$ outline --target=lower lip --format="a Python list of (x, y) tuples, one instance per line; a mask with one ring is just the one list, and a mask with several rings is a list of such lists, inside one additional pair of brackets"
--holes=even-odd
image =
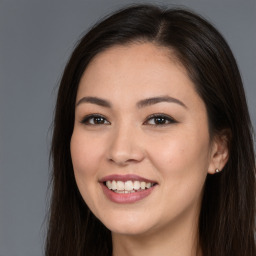
[(118, 193), (114, 192), (106, 187), (102, 182), (101, 185), (104, 193), (107, 197), (107, 198), (113, 202), (117, 203), (122, 204), (134, 203), (143, 199), (147, 197), (151, 194), (155, 187), (156, 186), (152, 186), (151, 188), (136, 192), (132, 193)]

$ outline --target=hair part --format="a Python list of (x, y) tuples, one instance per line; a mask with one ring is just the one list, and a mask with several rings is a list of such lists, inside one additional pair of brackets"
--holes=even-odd
[(46, 256), (85, 255), (112, 255), (111, 233), (91, 212), (83, 200), (76, 185), (72, 164), (70, 150), (70, 141), (73, 131), (76, 96), (80, 80), (87, 66), (96, 55), (113, 46), (135, 43), (148, 42), (170, 49), (178, 61), (184, 66), (198, 93), (205, 103), (209, 121), (209, 128), (211, 136), (226, 131), (229, 142), (229, 159), (222, 172), (216, 175), (208, 175), (206, 181), (199, 221), (199, 242), (204, 256), (224, 256), (228, 255), (237, 256), (243, 255), (252, 256), (256, 255), (254, 235), (255, 227), (255, 162), (252, 133), (252, 127), (247, 106), (242, 82), (235, 59), (228, 45), (222, 36), (209, 22), (192, 12), (182, 9), (162, 9), (153, 5), (136, 5), (118, 11), (95, 25), (78, 43), (64, 71), (60, 85), (56, 104), (51, 154), (53, 167), (52, 185), (53, 189), (46, 249)]

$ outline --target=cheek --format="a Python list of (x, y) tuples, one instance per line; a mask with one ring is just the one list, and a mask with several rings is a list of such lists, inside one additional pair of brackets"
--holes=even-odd
[(87, 136), (82, 132), (74, 130), (73, 134), (71, 138), (70, 146), (71, 154), (72, 161), (75, 174), (76, 175), (90, 176), (95, 174), (98, 166), (101, 153), (101, 151), (100, 142), (96, 140), (89, 136)]
[(99, 153), (100, 155), (98, 143), (91, 143), (92, 141), (89, 136), (85, 136), (84, 132), (83, 132), (78, 129), (74, 129), (73, 136), (72, 134), (70, 145), (71, 156), (73, 167), (76, 182), (79, 190), (86, 203), (92, 207), (92, 195), (95, 194), (95, 189), (93, 186), (97, 180), (97, 173), (99, 162)]
[(151, 145), (149, 155), (151, 156), (151, 160), (156, 168), (160, 173), (162, 178), (162, 182), (168, 186), (164, 186), (166, 190), (170, 190), (178, 192), (182, 195), (195, 192), (194, 196), (201, 191), (207, 174), (209, 163), (209, 140), (207, 132), (193, 132), (189, 131), (179, 134), (177, 133), (172, 136), (166, 136), (164, 140), (155, 140), (150, 143)]
[(182, 212), (185, 212), (189, 209), (193, 209), (197, 212), (200, 207), (201, 198), (207, 173), (208, 157), (207, 151), (208, 149), (208, 143), (194, 139), (196, 138), (184, 138), (184, 136), (177, 136), (170, 138), (166, 138), (164, 142), (160, 144), (156, 143), (152, 149), (151, 154), (152, 158), (151, 160), (161, 176), (161, 186), (160, 187), (162, 196), (159, 201), (159, 204), (165, 206), (165, 211), (161, 210), (159, 214), (164, 218), (171, 218), (178, 215)]
[(97, 186), (94, 185), (98, 183), (98, 172), (100, 163), (100, 159), (102, 154), (100, 150), (100, 142), (96, 140), (90, 136), (85, 136), (84, 132), (79, 130), (74, 129), (73, 135), (72, 135), (70, 144), (70, 148), (73, 167), (76, 182), (81, 195), (88, 206), (94, 213), (97, 208), (97, 199), (99, 191), (97, 190)]
[(150, 155), (157, 155), (156, 162), (159, 158), (159, 164), (164, 165), (170, 167), (176, 167), (185, 171), (194, 167), (201, 169), (206, 167), (209, 161), (210, 151), (210, 141), (207, 126), (203, 124), (206, 122), (201, 122), (200, 126), (195, 123), (190, 123), (189, 125), (185, 125), (177, 126), (160, 140), (156, 139), (149, 144), (155, 145), (150, 149), (154, 150), (155, 154)]
[(202, 166), (202, 163), (205, 163), (207, 165), (209, 158), (209, 145), (207, 140), (204, 141), (193, 138), (186, 137), (178, 135), (174, 137), (166, 136), (164, 141), (155, 140), (150, 142), (148, 147), (149, 154), (157, 166), (162, 167), (161, 170), (164, 166), (168, 168), (167, 169), (176, 167), (180, 169), (183, 167), (184, 171), (187, 169), (186, 166), (188, 167), (194, 165)]

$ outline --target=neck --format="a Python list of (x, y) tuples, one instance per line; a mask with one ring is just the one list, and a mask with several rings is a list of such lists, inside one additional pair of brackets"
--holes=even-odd
[(143, 234), (136, 235), (132, 235), (112, 233), (113, 249), (113, 256), (138, 256), (145, 255), (150, 256), (161, 255), (184, 256), (202, 256), (200, 251), (200, 247), (198, 241), (198, 225), (190, 221), (185, 221), (185, 223), (183, 219), (183, 223), (168, 225), (163, 229), (162, 227), (160, 230), (155, 229), (150, 231)]

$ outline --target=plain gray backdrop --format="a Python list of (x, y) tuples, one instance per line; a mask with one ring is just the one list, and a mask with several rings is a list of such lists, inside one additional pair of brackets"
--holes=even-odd
[(244, 83), (253, 124), (256, 128), (256, 85), (256, 0), (213, 0), (161, 1), (75, 0), (46, 0), (42, 1), (32, 0), (0, 0), (0, 256), (42, 256), (45, 236), (45, 219), (49, 197), (48, 187), (49, 171), (48, 164), (51, 133), (50, 129), (58, 83), (64, 67), (76, 41), (96, 21), (110, 12), (130, 3), (158, 3), (166, 6), (179, 5), (184, 5), (199, 13), (208, 19), (217, 27), (227, 40), (238, 62)]

